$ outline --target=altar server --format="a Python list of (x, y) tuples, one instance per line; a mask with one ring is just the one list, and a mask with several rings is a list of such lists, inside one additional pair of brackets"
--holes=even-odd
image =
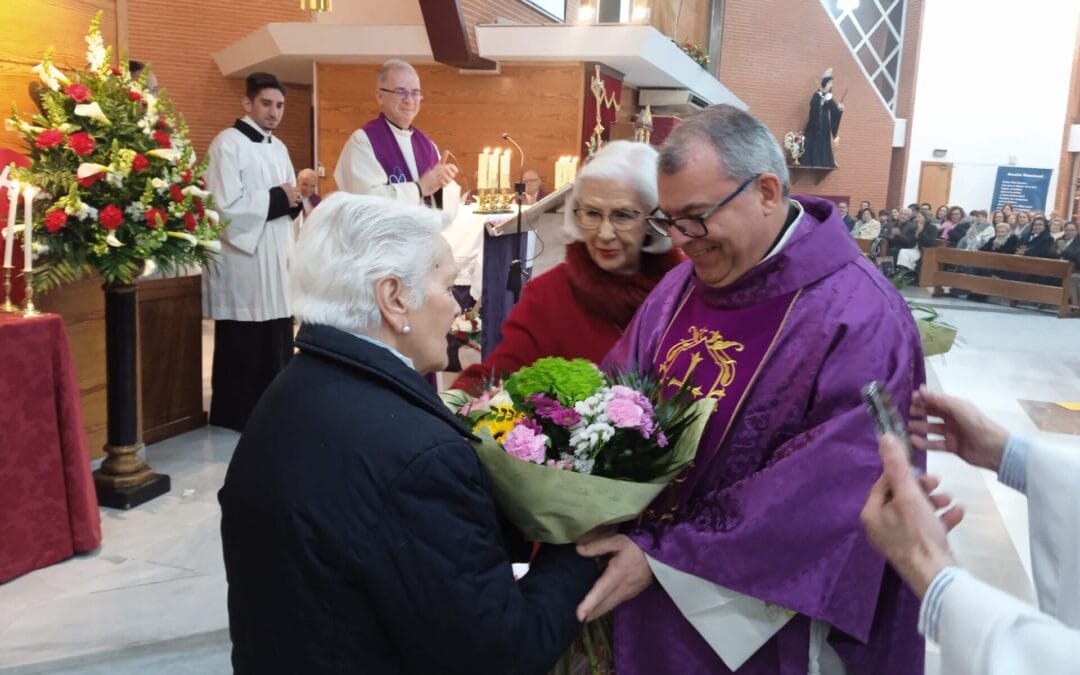
[(215, 321), (210, 424), (242, 431), (249, 414), (262, 393), (291, 356), (293, 334), (291, 313), (286, 294), (286, 263), (292, 241), (291, 222), (301, 211), (301, 196), (295, 186), (295, 173), (285, 144), (272, 135), (284, 116), (285, 88), (273, 74), (255, 72), (247, 77), (243, 108), (246, 115), (216, 137), (209, 148), (209, 165), (206, 178), (222, 216), (230, 222), (221, 234), (222, 251), (215, 264), (208, 265), (203, 274), (203, 315)]
[(380, 109), (380, 115), (355, 131), (345, 143), (335, 168), (334, 177), (339, 189), (351, 193), (388, 197), (406, 204), (442, 206), (440, 191), (454, 179), (459, 169), (440, 155), (435, 143), (412, 125), (423, 100), (419, 77), (415, 69), (405, 61), (394, 59), (385, 62), (378, 74), (376, 96)]
[[(912, 442), (919, 447), (954, 453), (975, 466), (996, 471), (1000, 481), (1027, 495), (1030, 527), (1032, 567), (1039, 608), (1027, 604), (981, 581), (957, 566), (945, 534), (962, 519), (961, 510), (954, 507), (938, 518), (934, 511), (949, 504), (949, 496), (937, 494), (927, 500), (924, 489), (935, 489), (937, 480), (924, 478), (921, 486), (908, 469), (905, 452), (895, 438), (885, 437), (879, 446), (885, 472), (871, 492), (861, 516), (872, 541), (922, 599), (919, 630), (941, 645), (941, 672), (953, 675), (1073, 674), (1080, 671), (1080, 491), (1080, 455), (1075, 447), (1057, 447), (1046, 442), (1010, 434), (966, 401), (921, 389), (912, 400)], [(925, 415), (941, 419), (927, 423)]]
[(614, 606), (616, 670), (622, 675), (665, 673), (866, 673), (900, 675), (923, 672), (924, 644), (916, 629), (918, 601), (869, 545), (858, 518), (865, 496), (881, 472), (875, 433), (860, 393), (866, 383), (879, 379), (906, 411), (913, 388), (924, 381), (922, 346), (910, 312), (895, 288), (860, 253), (831, 201), (789, 194), (788, 170), (776, 139), (761, 122), (732, 106), (720, 105), (682, 122), (663, 144), (659, 163), (659, 209), (647, 222), (690, 258), (656, 286), (606, 360), (610, 366), (648, 366), (666, 380), (670, 394), (684, 387), (693, 398), (711, 397), (717, 402), (691, 470), (669, 486), (631, 529), (578, 547), (584, 555), (610, 557), (602, 577), (579, 608), (579, 619), (593, 619)]

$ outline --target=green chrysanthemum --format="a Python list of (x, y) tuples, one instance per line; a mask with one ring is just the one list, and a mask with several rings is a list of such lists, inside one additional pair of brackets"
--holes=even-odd
[(510, 377), (506, 385), (507, 390), (515, 401), (521, 405), (530, 395), (543, 393), (558, 399), (561, 404), (568, 407), (593, 395), (604, 385), (603, 375), (590, 361), (583, 359), (568, 360), (563, 358), (550, 357), (537, 360), (533, 365), (522, 368)]

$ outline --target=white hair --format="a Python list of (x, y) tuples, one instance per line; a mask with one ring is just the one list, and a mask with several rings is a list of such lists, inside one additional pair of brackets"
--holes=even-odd
[[(651, 211), (658, 205), (657, 171), (659, 154), (651, 145), (630, 141), (620, 140), (606, 143), (581, 169), (576, 178), (565, 211), (565, 232), (573, 240), (580, 240), (583, 236), (573, 209), (577, 208), (582, 185), (591, 181), (609, 181), (623, 184), (635, 193), (647, 210)], [(650, 227), (646, 226), (645, 243), (641, 251), (648, 253), (663, 253), (671, 248), (671, 239), (654, 234)]]
[(442, 225), (439, 212), (424, 207), (402, 205), (390, 199), (337, 192), (324, 199), (305, 222), (289, 260), (289, 294), (294, 316), (301, 322), (329, 326), (352, 332), (367, 332), (377, 327), (382, 320), (375, 293), (376, 282), (387, 277), (395, 277), (401, 280), (414, 307), (424, 303), (427, 277), (445, 241), (441, 234)]
[(390, 73), (398, 70), (402, 70), (410, 72), (418, 77), (418, 73), (412, 65), (405, 61), (400, 59), (390, 59), (385, 61), (378, 72), (377, 79), (377, 84), (380, 86), (384, 85)]

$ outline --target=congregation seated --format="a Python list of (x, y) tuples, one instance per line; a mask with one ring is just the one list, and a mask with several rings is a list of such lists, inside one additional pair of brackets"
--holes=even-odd
[(1076, 221), (1070, 221), (1064, 224), (1062, 237), (1056, 241), (1056, 250), (1060, 259), (1069, 261), (1074, 264), (1074, 274), (1080, 273), (1080, 236), (1078, 236), (1078, 226)]
[(682, 254), (671, 249), (671, 240), (654, 233), (644, 220), (658, 205), (656, 176), (658, 155), (653, 146), (627, 141), (614, 141), (605, 145), (578, 173), (566, 212), (566, 231), (577, 240), (567, 246), (565, 262), (531, 281), (524, 289), (522, 297), (502, 325), (502, 343), (481, 363), (468, 367), (451, 386), (473, 392), (495, 377), (502, 377), (542, 357), (585, 358), (599, 363), (624, 331), (640, 304), (666, 273), (683, 259)]
[(999, 223), (995, 228), (995, 236), (988, 240), (979, 250), (985, 252), (1007, 254), (1012, 254), (1016, 252), (1018, 242), (1018, 238), (1012, 232), (1010, 226), (1006, 223)]
[(920, 209), (914, 213), (912, 220), (900, 230), (896, 237), (890, 239), (889, 248), (893, 253), (897, 266), (904, 268), (917, 276), (920, 268), (921, 250), (927, 247), (936, 246), (938, 242), (938, 231), (935, 225), (929, 221), (927, 211)]
[(939, 237), (946, 242), (949, 247), (955, 248), (962, 237), (966, 234), (969, 224), (964, 223), (965, 215), (964, 209), (958, 206), (953, 206), (948, 209), (947, 217), (939, 226)]
[(878, 238), (881, 233), (881, 225), (880, 221), (874, 219), (873, 211), (869, 208), (864, 208), (859, 211), (858, 221), (852, 231), (853, 238), (872, 240)]
[(1046, 218), (1040, 215), (1033, 218), (1030, 227), (1024, 234), (1020, 236), (1016, 253), (1030, 257), (1049, 258), (1057, 258), (1056, 244), (1048, 229)]

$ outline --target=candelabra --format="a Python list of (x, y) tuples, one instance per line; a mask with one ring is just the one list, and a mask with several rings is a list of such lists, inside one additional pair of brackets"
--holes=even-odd
[(24, 308), (22, 312), (22, 316), (27, 317), (32, 317), (39, 316), (40, 312), (36, 310), (33, 301), (34, 290), (33, 289), (33, 270), (24, 270), (25, 286), (25, 297)]
[(2, 306), (0, 306), (0, 312), (9, 313), (17, 313), (18, 309), (11, 301), (11, 292), (12, 284), (11, 280), (12, 272), (12, 267), (9, 266), (4, 268), (4, 302)]

